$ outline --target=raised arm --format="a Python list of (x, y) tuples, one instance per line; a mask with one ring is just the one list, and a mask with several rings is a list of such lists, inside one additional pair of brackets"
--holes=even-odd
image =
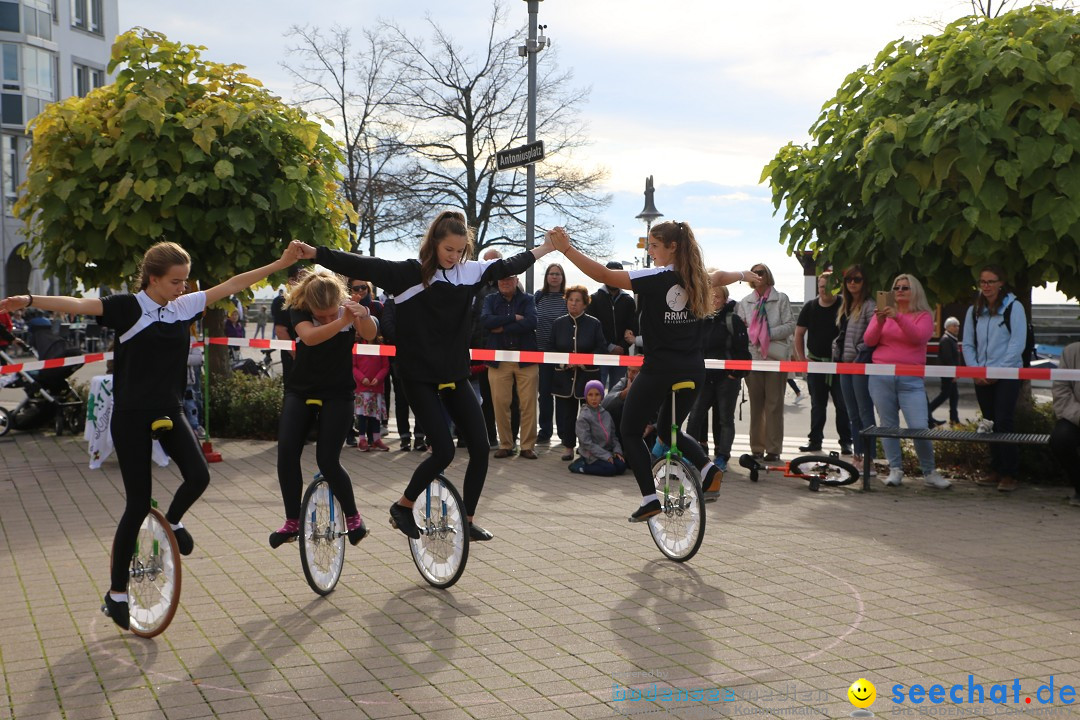
[(612, 287), (617, 287), (624, 290), (633, 291), (628, 271), (611, 269), (581, 253), (571, 245), (570, 238), (563, 227), (556, 227), (546, 233), (545, 245), (550, 243), (566, 257), (573, 264), (593, 280)]
[(281, 258), (273, 263), (237, 275), (211, 288), (206, 291), (206, 302), (208, 306), (220, 300), (235, 294), (264, 279), (273, 273), (288, 268), (301, 258), (301, 243), (293, 240), (283, 252)]
[(0, 300), (0, 312), (9, 312), (33, 306), (48, 311), (95, 316), (100, 316), (104, 313), (101, 299), (91, 298), (76, 298), (68, 296), (47, 296), (26, 294), (13, 296)]
[(760, 279), (758, 275), (751, 271), (731, 271), (717, 270), (710, 275), (710, 280), (713, 285), (729, 285), (738, 282), (752, 282)]

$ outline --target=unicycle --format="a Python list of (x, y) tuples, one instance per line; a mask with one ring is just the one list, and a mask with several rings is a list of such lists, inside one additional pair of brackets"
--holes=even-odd
[[(307, 488), (302, 500), (298, 540), (302, 567), (309, 586), (318, 594), (324, 596), (333, 591), (341, 576), (343, 570), (347, 530), (345, 517), (339, 501), (335, 496), (328, 482), (321, 473), (317, 473)], [(309, 399), (305, 402), (317, 413), (323, 402), (317, 399)]]
[[(431, 481), (413, 507), (413, 516), (420, 533), (420, 539), (409, 539), (410, 554), (423, 579), (436, 588), (447, 588), (455, 584), (464, 572), (469, 552), (469, 531), (468, 516), (461, 496), (456, 488), (441, 472)], [(454, 382), (437, 386), (439, 391), (456, 388)]]
[(800, 456), (787, 463), (779, 465), (769, 465), (745, 453), (740, 459), (740, 465), (749, 470), (751, 481), (758, 482), (760, 472), (783, 472), (784, 477), (808, 480), (810, 491), (817, 492), (821, 486), (834, 487), (852, 484), (861, 477), (861, 473), (851, 464), (842, 460), (835, 451), (826, 456)]
[[(175, 536), (169, 523), (157, 507), (156, 501), (152, 500), (150, 510), (140, 527), (130, 567), (128, 584), (129, 630), (140, 637), (152, 638), (163, 632), (171, 623), (179, 604), (182, 574), (179, 550)], [(155, 420), (151, 425), (152, 437), (156, 439), (173, 428), (173, 421), (167, 416)], [(109, 616), (106, 606), (102, 604), (102, 612)]]
[(682, 454), (677, 447), (678, 424), (675, 403), (676, 394), (679, 390), (692, 389), (696, 386), (691, 380), (674, 384), (672, 388), (672, 420), (670, 444), (666, 453), (654, 463), (652, 471), (657, 495), (661, 503), (662, 511), (648, 519), (648, 526), (655, 544), (666, 557), (677, 562), (686, 562), (696, 554), (704, 538), (706, 519), (705, 503), (698, 471)]

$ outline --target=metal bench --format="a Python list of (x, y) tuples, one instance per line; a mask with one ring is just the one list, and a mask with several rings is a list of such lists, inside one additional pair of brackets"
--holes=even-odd
[(976, 432), (939, 429), (918, 429), (872, 426), (861, 431), (861, 436), (864, 440), (863, 477), (863, 491), (870, 491), (870, 478), (873, 467), (872, 454), (876, 448), (875, 438), (922, 439), (936, 441), (972, 442), (1038, 445), (1049, 445), (1050, 434), (1018, 433), (980, 433)]

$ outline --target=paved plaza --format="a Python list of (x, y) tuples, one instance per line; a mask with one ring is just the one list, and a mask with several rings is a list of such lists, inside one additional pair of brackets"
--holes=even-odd
[[(496, 534), (493, 542), (473, 544), (464, 577), (445, 592), (426, 586), (413, 566), (403, 535), (387, 526), (387, 511), (422, 454), (344, 452), (371, 535), (346, 554), (346, 572), (334, 593), (321, 599), (306, 586), (295, 544), (271, 551), (265, 538), (281, 521), (273, 442), (216, 441), (225, 461), (212, 466), (212, 486), (185, 520), (196, 541), (195, 554), (185, 559), (181, 609), (165, 634), (148, 641), (120, 631), (97, 610), (105, 590), (111, 537), (122, 508), (122, 484), (114, 457), (99, 470), (88, 470), (85, 443), (75, 438), (13, 432), (0, 442), (0, 718), (233, 718), (693, 718), (727, 716), (839, 718), (851, 715), (847, 687), (862, 677), (877, 685), (876, 717), (995, 716), (1003, 712), (1042, 717), (1074, 717), (1080, 714), (1061, 702), (1061, 687), (1080, 685), (1080, 509), (1067, 506), (1063, 487), (1026, 487), (1009, 497), (962, 481), (946, 492), (926, 489), (914, 478), (898, 489), (808, 491), (804, 483), (769, 475), (752, 484), (740, 468), (728, 473), (719, 503), (709, 506), (705, 547), (688, 565), (663, 560), (644, 526), (625, 522), (638, 500), (631, 476), (609, 479), (569, 475), (554, 449), (540, 447), (540, 459), (492, 460), (477, 520)], [(963, 685), (960, 703), (893, 703), (893, 686)], [(157, 471), (157, 498), (167, 503), (178, 480), (171, 468)], [(994, 684), (1009, 685), (1006, 704), (988, 705)], [(987, 704), (967, 702), (970, 682), (985, 687)], [(1054, 678), (1054, 703), (1040, 705), (1036, 692)], [(465, 460), (459, 457), (447, 474), (460, 482)], [(309, 447), (304, 471), (313, 472), (314, 454)], [(1023, 688), (1013, 703), (1012, 682)]]

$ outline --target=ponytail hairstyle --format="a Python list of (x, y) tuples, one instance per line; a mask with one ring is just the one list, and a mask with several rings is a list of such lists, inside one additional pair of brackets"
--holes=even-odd
[(1003, 302), (1005, 297), (1011, 290), (1004, 271), (1002, 267), (994, 264), (984, 266), (980, 270), (979, 275), (985, 272), (992, 273), (1001, 284), (998, 289), (998, 292), (993, 301), (987, 301), (981, 292), (977, 292), (973, 317), (978, 318), (983, 309), (987, 309), (991, 316), (995, 315)]
[[(836, 321), (839, 327), (842, 318), (858, 318), (864, 304), (869, 295), (867, 290), (868, 282), (861, 265), (856, 264), (847, 268), (842, 275), (841, 302)], [(849, 290), (847, 279), (850, 277), (863, 277), (858, 298)]]
[(472, 229), (468, 227), (464, 214), (459, 211), (448, 211), (440, 212), (429, 226), (422, 241), (419, 253), (419, 258), (421, 265), (421, 277), (424, 287), (428, 286), (439, 267), (437, 251), (438, 243), (450, 234), (466, 237), (466, 245), (459, 262), (464, 263), (470, 259), (473, 253), (474, 235)]
[(338, 307), (348, 296), (348, 292), (344, 282), (340, 276), (324, 271), (303, 270), (296, 284), (290, 287), (286, 299), (285, 308), (293, 308), (305, 312), (312, 313), (329, 310)]
[(688, 223), (672, 221), (665, 221), (651, 229), (650, 236), (663, 243), (665, 248), (675, 246), (674, 259), (674, 268), (689, 296), (688, 307), (691, 315), (696, 318), (704, 318), (712, 314), (711, 291), (710, 280), (705, 270), (700, 248)]
[(145, 252), (139, 269), (136, 283), (141, 290), (145, 290), (149, 285), (150, 277), (162, 277), (175, 265), (191, 265), (191, 257), (181, 246), (173, 242), (163, 241), (153, 245)]

